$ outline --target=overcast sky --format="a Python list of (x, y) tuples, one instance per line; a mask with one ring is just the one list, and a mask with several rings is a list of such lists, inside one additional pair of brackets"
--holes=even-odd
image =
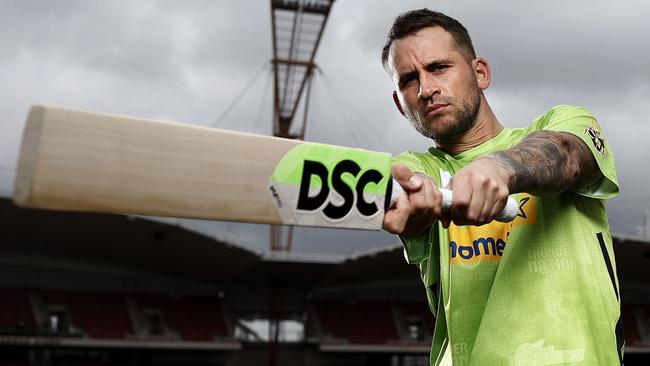
[[(644, 1), (451, 1), (408, 1), (336, 0), (316, 60), (322, 72), (315, 79), (306, 139), (398, 153), (407, 150), (422, 151), (431, 143), (416, 134), (394, 108), (390, 99), (392, 84), (381, 67), (379, 54), (392, 19), (403, 10), (427, 7), (447, 13), (464, 23), (472, 35), (477, 53), (490, 61), (494, 81), (486, 94), (500, 121), (509, 127), (521, 127), (556, 104), (583, 105), (595, 114), (614, 149), (622, 193), (608, 204), (613, 233), (636, 236), (643, 221), (643, 210), (650, 208), (649, 180), (650, 90), (650, 2)], [(0, 0), (0, 194), (11, 195), (20, 135), (30, 104), (44, 104), (212, 126), (241, 91), (245, 93), (217, 127), (267, 134), (271, 131), (271, 97), (269, 61), (271, 57), (270, 5), (268, 0), (173, 0), (103, 1), (78, 0)], [(298, 251), (323, 252), (348, 252), (395, 243), (395, 236), (379, 233), (302, 229), (296, 233), (294, 248)], [(259, 249), (267, 248), (266, 227), (185, 220), (183, 224)]]

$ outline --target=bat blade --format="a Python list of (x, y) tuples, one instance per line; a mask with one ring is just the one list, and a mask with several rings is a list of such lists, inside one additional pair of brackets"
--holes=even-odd
[[(361, 150), (180, 124), (43, 106), (33, 106), (29, 113), (19, 159), (14, 200), (19, 206), (35, 208), (207, 219), (270, 224), (283, 224), (373, 229), (381, 229), (384, 196), (376, 198), (379, 211), (372, 222), (344, 217), (328, 218), (320, 212), (329, 205), (332, 212), (359, 193), (345, 188), (344, 195), (352, 191), (353, 197), (342, 196), (334, 190), (314, 208), (314, 187), (318, 188), (317, 178), (310, 176), (309, 181), (316, 182), (302, 196), (313, 205), (296, 213), (288, 204), (297, 202), (302, 171), (286, 168), (291, 164), (302, 167), (299, 154), (293, 154), (283, 169), (276, 169), (291, 150), (308, 148), (313, 153), (305, 156), (332, 169), (338, 161), (322, 154), (333, 153), (343, 160), (349, 160), (350, 153)], [(382, 153), (366, 152), (367, 156), (381, 156), (382, 179), (389, 180), (390, 156)], [(340, 186), (355, 185), (355, 173), (344, 169), (336, 183)], [(281, 198), (285, 210), (275, 208)], [(358, 205), (353, 204), (352, 215)], [(320, 186), (328, 187), (329, 181)]]
[(30, 112), (25, 130), (19, 159), (14, 200), (20, 206), (37, 208), (181, 217), (277, 224), (281, 220), (267, 191), (267, 180), (274, 170), (273, 160), (279, 161), (288, 150), (301, 142), (173, 123), (39, 106), (33, 106)]

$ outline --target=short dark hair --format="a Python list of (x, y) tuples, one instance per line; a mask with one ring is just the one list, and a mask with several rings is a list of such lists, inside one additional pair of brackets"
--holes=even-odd
[(388, 70), (387, 65), (390, 48), (394, 41), (415, 33), (424, 28), (438, 26), (442, 28), (452, 36), (457, 46), (466, 58), (470, 60), (476, 58), (475, 51), (471, 39), (467, 30), (460, 22), (442, 13), (424, 8), (423, 9), (413, 10), (402, 13), (396, 17), (388, 34), (386, 42), (382, 50), (382, 63), (385, 69)]

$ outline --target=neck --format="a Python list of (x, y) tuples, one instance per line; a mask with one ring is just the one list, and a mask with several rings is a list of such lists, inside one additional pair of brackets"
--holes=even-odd
[(449, 138), (435, 140), (436, 146), (440, 149), (452, 155), (456, 155), (480, 145), (498, 135), (504, 128), (504, 127), (497, 119), (483, 95), (481, 95), (481, 102), (474, 126), (467, 131), (459, 135)]

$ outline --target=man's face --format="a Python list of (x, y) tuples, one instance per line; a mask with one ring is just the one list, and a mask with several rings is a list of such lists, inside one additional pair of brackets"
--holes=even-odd
[(394, 42), (391, 48), (388, 61), (389, 70), (396, 87), (396, 93), (405, 116), (422, 135), (437, 140), (442, 140), (459, 136), (474, 126), (480, 105), (481, 97), (481, 90), (478, 85), (473, 63), (466, 58), (457, 47), (451, 35), (440, 27), (429, 27)]

